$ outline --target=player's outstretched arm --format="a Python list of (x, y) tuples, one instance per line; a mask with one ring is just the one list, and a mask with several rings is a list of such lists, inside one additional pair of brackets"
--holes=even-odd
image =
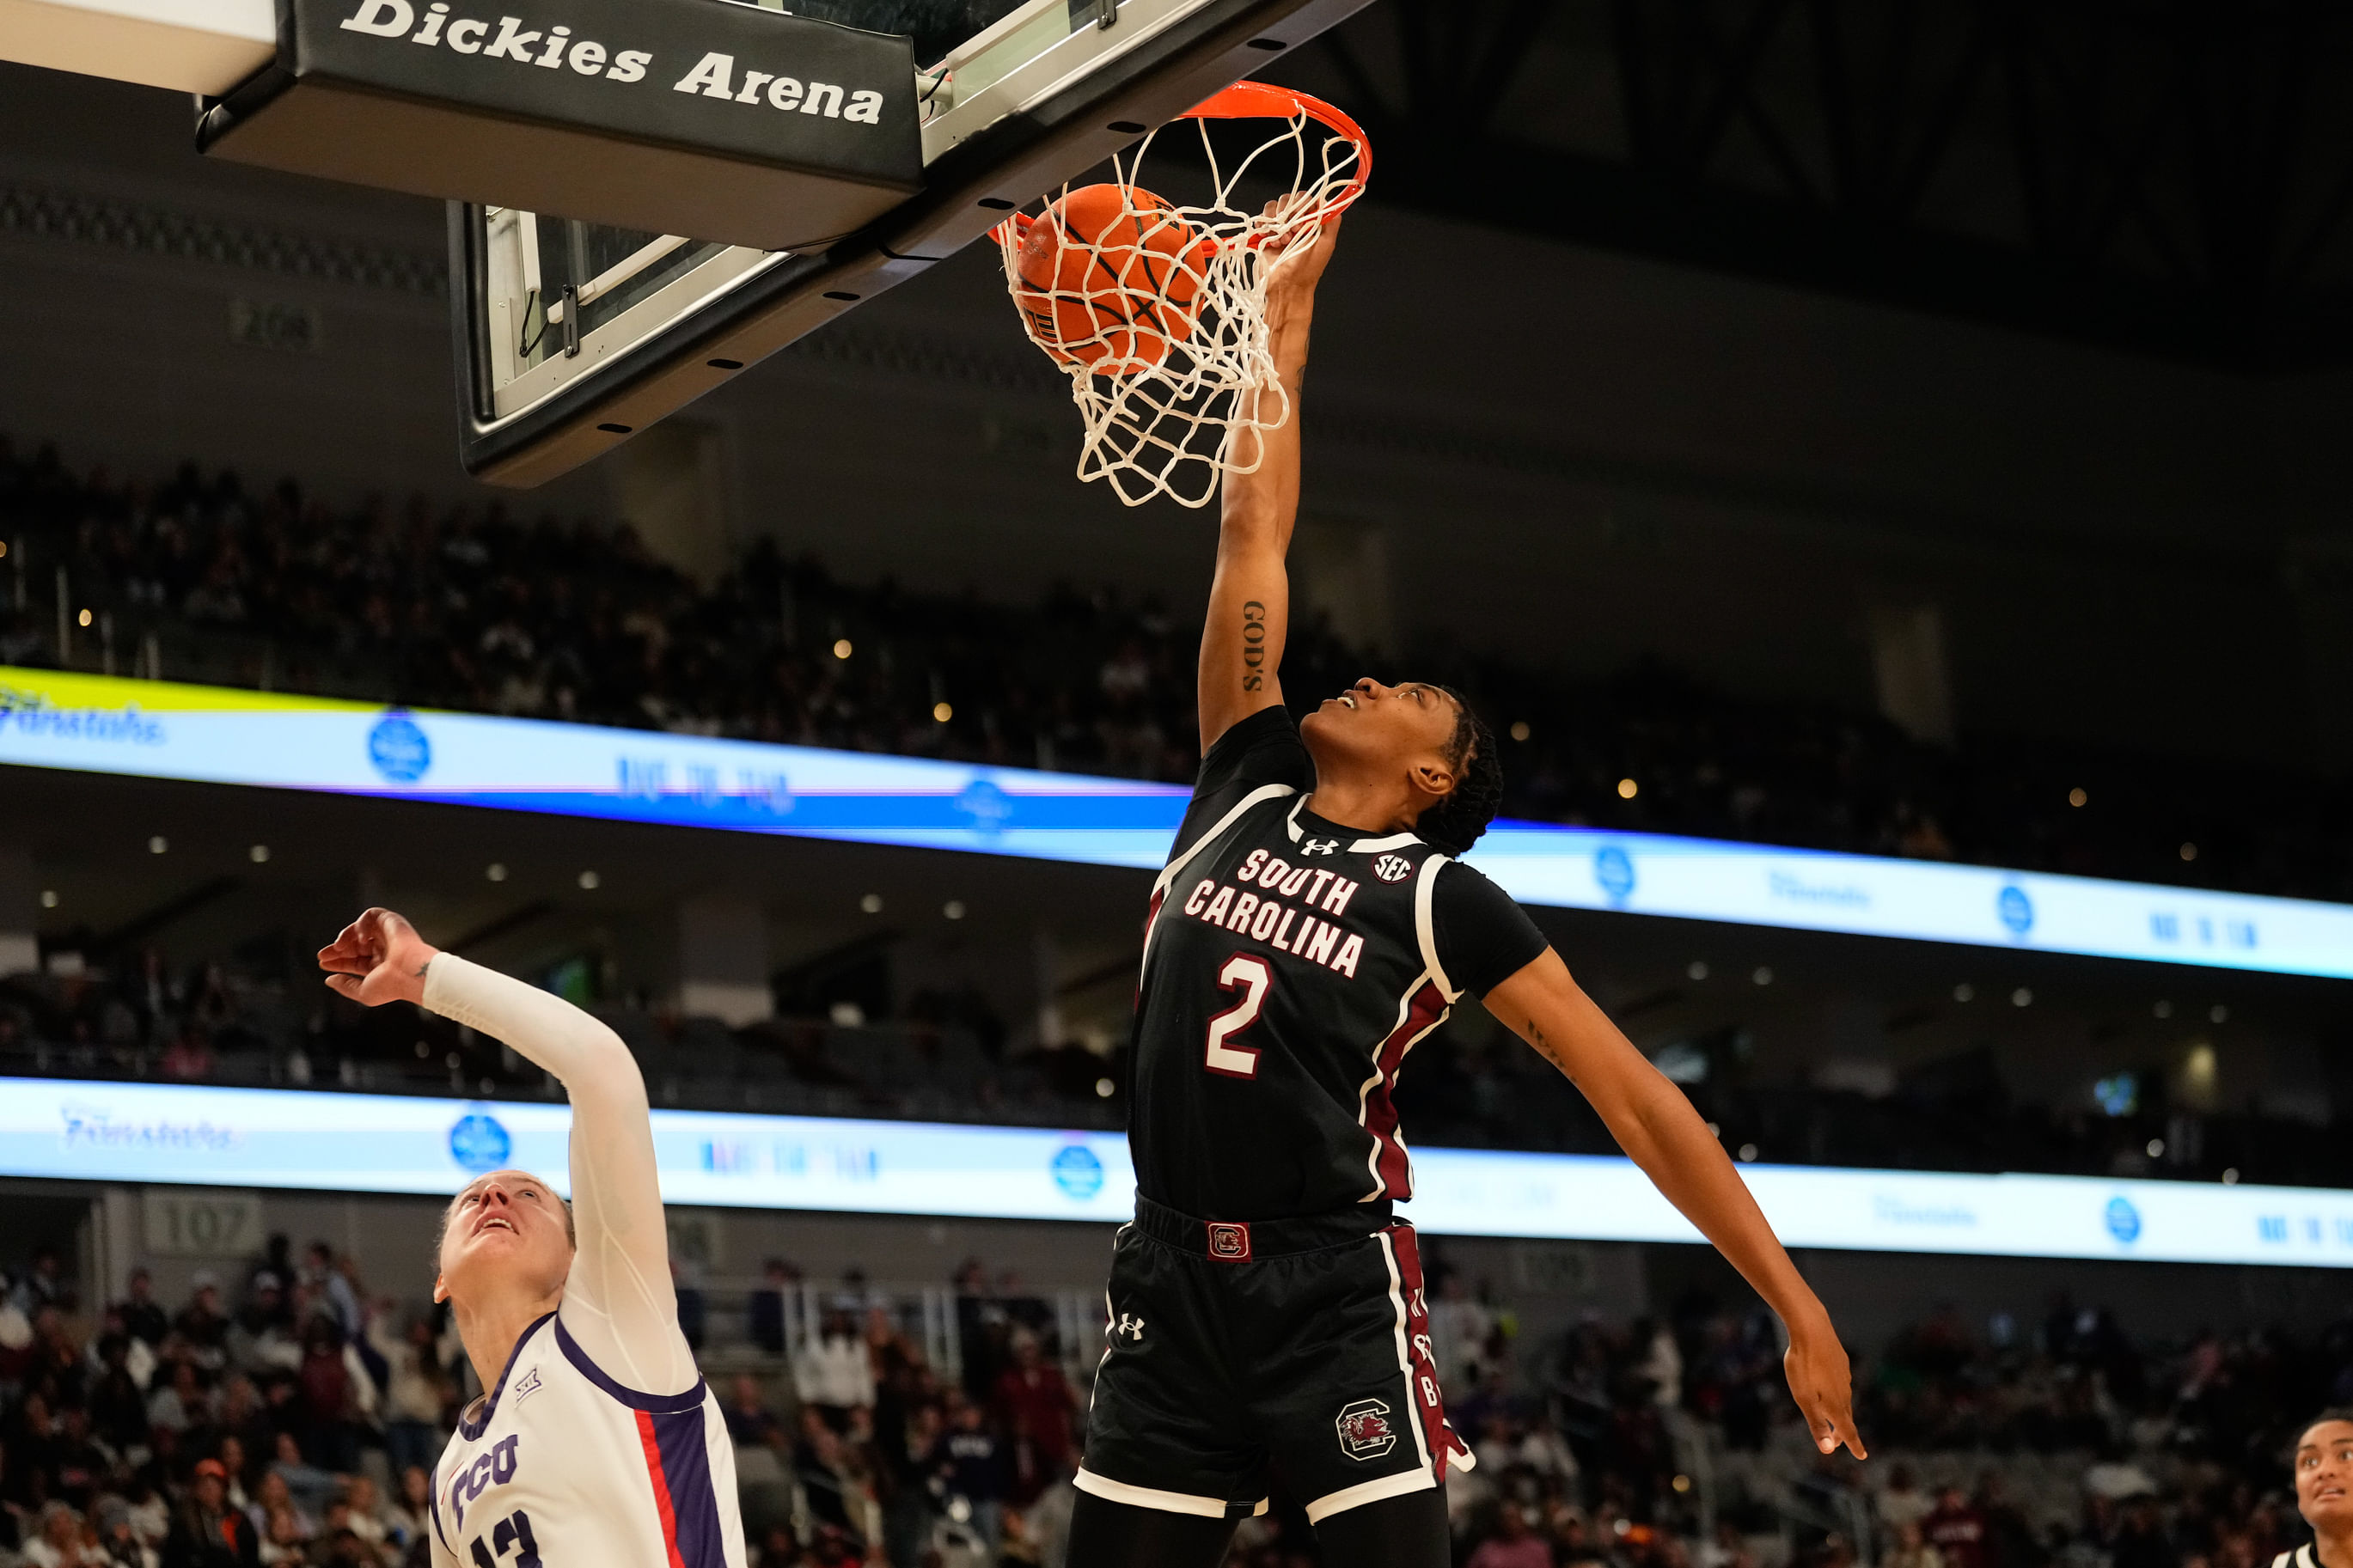
[[(1288, 630), (1288, 586), (1285, 558), (1296, 517), (1300, 489), (1300, 405), (1315, 290), (1336, 242), (1339, 218), (1329, 219), (1316, 243), (1278, 265), (1269, 282), (1269, 349), (1289, 412), (1280, 427), (1261, 433), (1246, 427), (1237, 436), (1231, 461), (1254, 471), (1226, 476), (1222, 487), (1219, 543), (1198, 668), (1198, 713), (1201, 747), (1205, 754), (1230, 725), (1282, 700), (1278, 671)], [(1245, 416), (1273, 393), (1254, 387), (1238, 394)]]
[(1788, 1384), (1820, 1450), (1831, 1454), (1842, 1443), (1860, 1459), (1867, 1455), (1852, 1416), (1849, 1361), (1824, 1307), (1797, 1271), (1729, 1158), (1683, 1094), (1646, 1059), (1576, 984), (1557, 952), (1550, 949), (1491, 991), (1484, 1001), (1491, 1012), (1561, 1069), (1594, 1106), (1620, 1146), (1668, 1199), (1717, 1247), (1780, 1316), (1790, 1336), (1784, 1364)]
[(678, 1327), (647, 1092), (638, 1066), (622, 1040), (597, 1019), (545, 991), (429, 946), (404, 917), (385, 909), (369, 909), (319, 953), (330, 987), (367, 1005), (405, 999), (501, 1040), (564, 1083), (574, 1110), (569, 1159), (577, 1251), (565, 1291), (565, 1325), (607, 1373), (633, 1389), (670, 1394), (692, 1386), (698, 1374)]

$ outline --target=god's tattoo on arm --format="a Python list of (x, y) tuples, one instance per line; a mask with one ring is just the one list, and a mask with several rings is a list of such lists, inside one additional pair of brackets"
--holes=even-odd
[(1261, 601), (1246, 601), (1243, 607), (1242, 652), (1243, 674), (1242, 689), (1248, 692), (1260, 691), (1263, 685), (1267, 631), (1267, 611)]

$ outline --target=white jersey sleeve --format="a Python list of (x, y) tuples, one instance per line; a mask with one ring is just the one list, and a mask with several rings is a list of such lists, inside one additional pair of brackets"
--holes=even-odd
[(556, 1077), (566, 1089), (575, 1113), (570, 1142), (571, 1197), (578, 1247), (559, 1311), (564, 1328), (592, 1362), (626, 1387), (657, 1395), (681, 1394), (701, 1381), (678, 1322), (647, 1094), (641, 1073), (623, 1041), (599, 1020), (547, 992), (447, 952), (434, 957), (426, 975), (425, 1006), (499, 1039)]

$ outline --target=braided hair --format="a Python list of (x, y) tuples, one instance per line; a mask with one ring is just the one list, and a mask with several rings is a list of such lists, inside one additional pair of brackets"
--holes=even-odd
[(1494, 736), (1458, 692), (1436, 686), (1457, 704), (1455, 726), (1445, 750), (1448, 763), (1457, 775), (1455, 786), (1447, 796), (1426, 808), (1415, 821), (1415, 833), (1426, 842), (1451, 857), (1465, 854), (1489, 826), (1501, 806), (1504, 779)]

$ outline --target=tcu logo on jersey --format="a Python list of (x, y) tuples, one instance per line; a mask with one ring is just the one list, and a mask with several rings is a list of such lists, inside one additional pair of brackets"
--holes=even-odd
[(1413, 868), (1412, 863), (1404, 857), (1393, 854), (1384, 854), (1376, 860), (1373, 868), (1377, 878), (1387, 883), (1397, 883), (1404, 880), (1411, 875)]
[(1389, 1407), (1380, 1399), (1365, 1399), (1345, 1405), (1335, 1417), (1335, 1430), (1341, 1448), (1353, 1460), (1362, 1462), (1384, 1456), (1395, 1447), (1398, 1437), (1389, 1420)]
[(1299, 852), (1303, 857), (1329, 856), (1336, 853), (1341, 847), (1341, 841), (1336, 839), (1320, 839), (1310, 837), (1302, 842)]

